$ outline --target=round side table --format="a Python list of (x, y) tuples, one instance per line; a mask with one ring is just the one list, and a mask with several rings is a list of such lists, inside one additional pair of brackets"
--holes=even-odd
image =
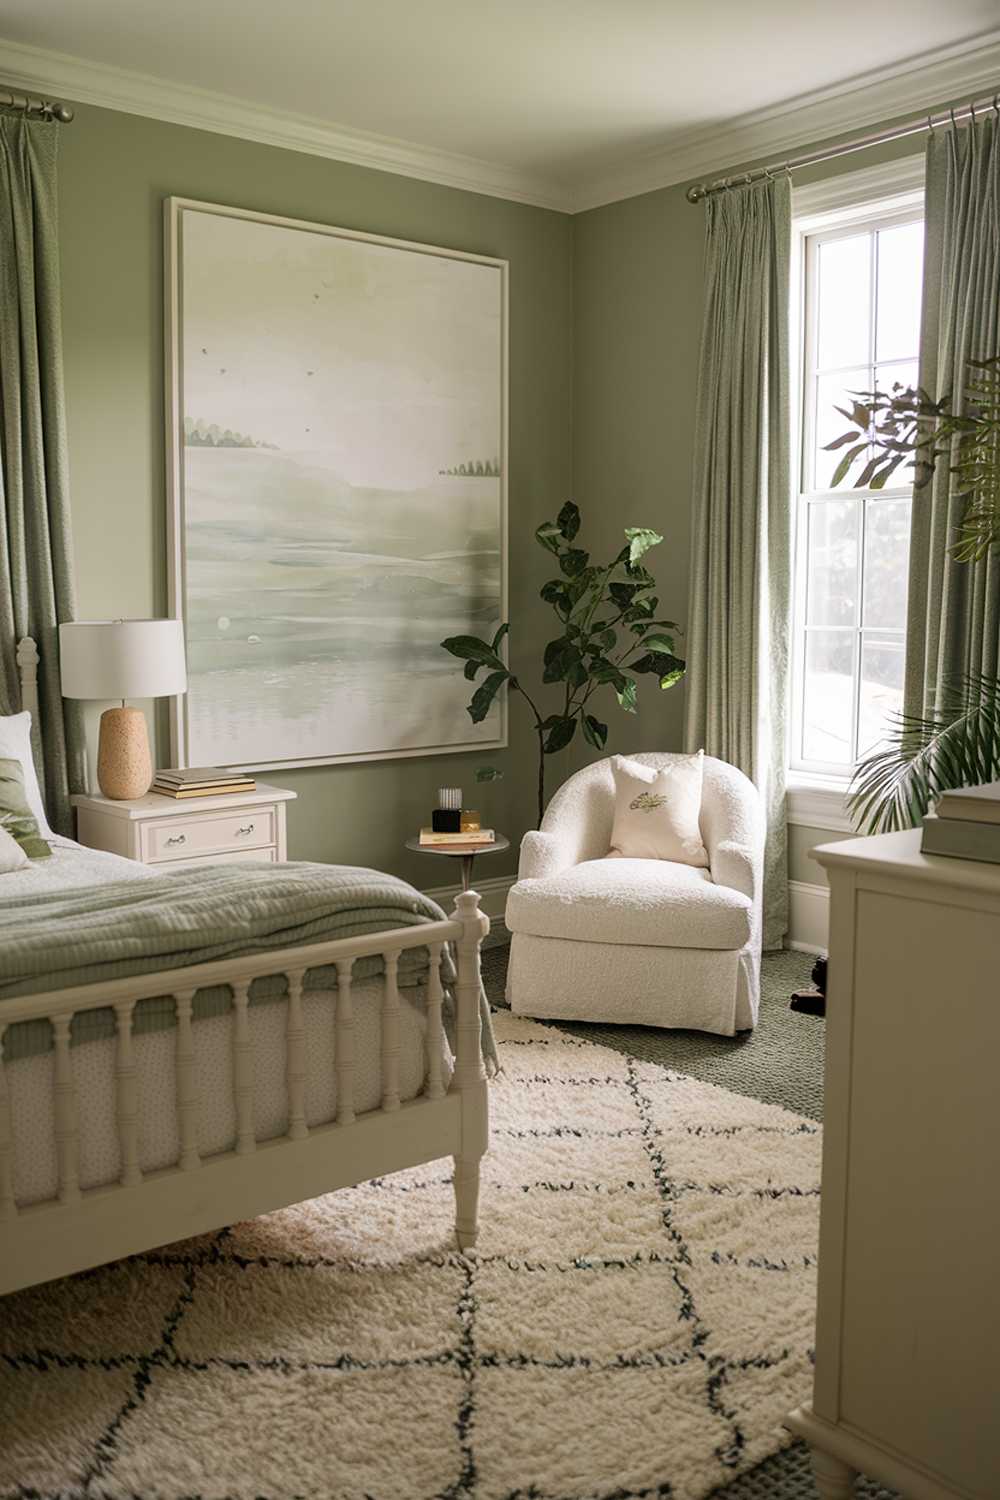
[(468, 891), (471, 887), (473, 863), (476, 856), (505, 851), (510, 847), (508, 838), (498, 834), (494, 841), (462, 846), (421, 844), (418, 838), (406, 839), (405, 848), (420, 853), (461, 859), (462, 891)]

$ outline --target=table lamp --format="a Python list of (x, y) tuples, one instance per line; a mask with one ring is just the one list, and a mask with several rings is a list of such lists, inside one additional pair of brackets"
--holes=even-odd
[(125, 706), (128, 697), (156, 698), (185, 692), (187, 685), (182, 621), (173, 619), (84, 621), (59, 625), (62, 694), (73, 699), (120, 699), (123, 706), (107, 709), (99, 721), (98, 780), (103, 796), (113, 800), (126, 800), (144, 796), (152, 783), (152, 766), (145, 714), (141, 709)]

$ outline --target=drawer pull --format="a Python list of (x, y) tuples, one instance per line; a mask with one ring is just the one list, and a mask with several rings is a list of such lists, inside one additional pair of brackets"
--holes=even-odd
[(248, 824), (240, 826), (237, 830), (237, 835), (248, 835), (254, 832), (255, 825), (252, 822)]
[(187, 842), (186, 835), (182, 833), (178, 835), (169, 837), (165, 840), (167, 845), (182, 845)]

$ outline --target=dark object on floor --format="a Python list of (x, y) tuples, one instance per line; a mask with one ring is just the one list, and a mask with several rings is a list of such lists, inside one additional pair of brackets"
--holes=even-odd
[(790, 1009), (799, 1013), (825, 1017), (826, 1009), (826, 993), (828, 958), (824, 954), (816, 958), (816, 961), (810, 974), (816, 988), (811, 991), (798, 991), (793, 993), (790, 1003)]

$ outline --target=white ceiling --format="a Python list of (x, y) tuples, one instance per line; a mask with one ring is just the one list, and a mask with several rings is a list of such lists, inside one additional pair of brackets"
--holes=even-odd
[(456, 159), (473, 159), (536, 189), (537, 200), (580, 200), (624, 169), (714, 136), (742, 116), (785, 116), (789, 101), (809, 102), (871, 72), (894, 76), (936, 56), (975, 58), (972, 38), (984, 38), (1000, 17), (997, 0), (881, 0), (843, 0), (822, 4), (797, 0), (484, 0), (167, 0), (3, 0), (0, 9), (0, 62), (19, 61), (21, 78), (46, 73), (25, 63), (32, 48), (94, 63), (309, 121), (319, 132), (325, 127)]

